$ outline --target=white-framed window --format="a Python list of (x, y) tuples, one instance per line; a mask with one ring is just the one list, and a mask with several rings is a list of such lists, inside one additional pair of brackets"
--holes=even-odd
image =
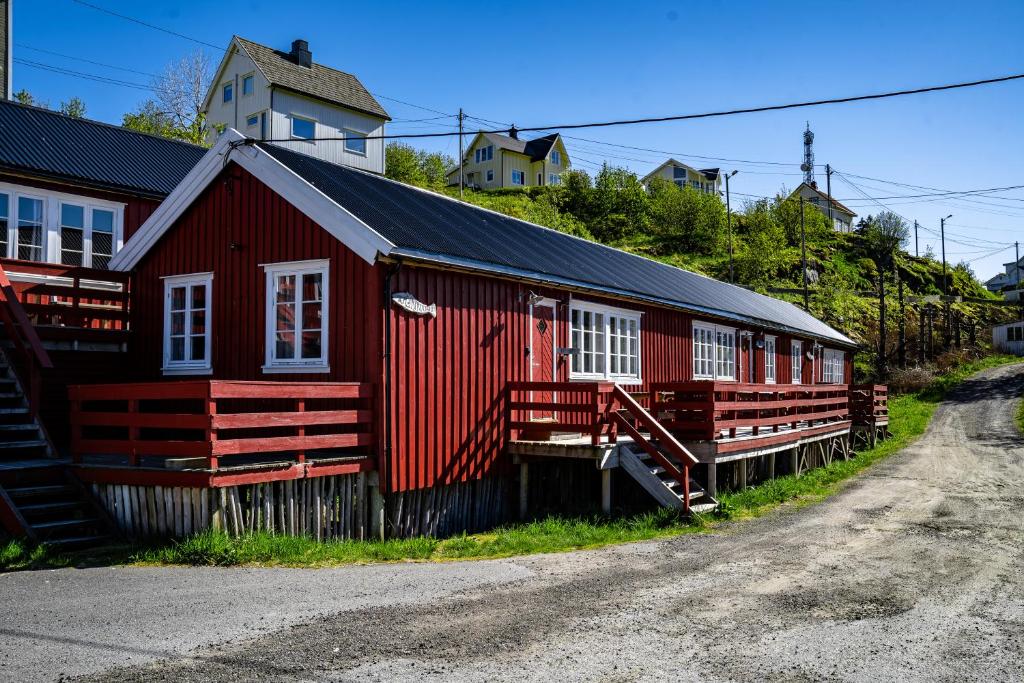
[(346, 151), (352, 153), (365, 156), (367, 152), (367, 147), (366, 134), (361, 132), (345, 129), (345, 135), (344, 146)]
[(775, 336), (765, 336), (765, 383), (776, 383), (776, 350), (777, 340)]
[(246, 127), (252, 128), (257, 126), (259, 122), (259, 114), (253, 114), (246, 117)]
[(845, 353), (839, 350), (825, 349), (823, 353), (823, 365), (822, 382), (828, 384), (842, 384), (844, 381), (844, 365)]
[(245, 96), (252, 95), (254, 91), (254, 74), (250, 73), (242, 77), (242, 95)]
[(489, 182), (493, 182), (494, 178), (494, 172), (491, 168), (486, 171), (486, 181)]
[(211, 350), (212, 272), (164, 277), (165, 304), (164, 309), (163, 357), (163, 374), (208, 374), (212, 371)]
[(558, 174), (550, 173), (548, 176), (548, 185), (556, 185), (560, 184), (560, 177)]
[(311, 140), (315, 138), (316, 124), (314, 120), (292, 115), (291, 120), (291, 137), (295, 139)]
[(4, 257), (98, 268), (106, 268), (112, 256), (120, 247), (124, 204), (35, 188), (0, 183), (0, 257)]
[(561, 156), (559, 150), (553, 149), (550, 154), (550, 159), (552, 164), (557, 165), (561, 165)]
[(17, 205), (16, 249), (14, 257), (21, 260), (44, 261), (44, 198), (23, 195), (19, 195)]
[(230, 103), (233, 99), (233, 83), (229, 82), (222, 85), (222, 99), (223, 103)]
[(513, 185), (525, 185), (525, 173), (520, 170), (513, 169), (511, 172), (511, 181)]
[(325, 372), (329, 371), (328, 360), (329, 260), (268, 264), (264, 266), (266, 274), (266, 361), (263, 372)]
[(605, 379), (632, 384), (641, 382), (640, 347), (641, 317), (639, 313), (590, 303), (576, 301), (570, 307), (570, 332), (573, 351), (571, 358), (570, 375), (571, 379)]
[(790, 347), (791, 379), (791, 383), (796, 384), (802, 384), (802, 379), (803, 353), (802, 342), (799, 340), (792, 340)]
[(693, 327), (693, 371), (694, 379), (709, 379), (734, 380), (736, 368), (735, 328), (694, 322)]
[(1007, 327), (1007, 341), (1012, 342), (1017, 342), (1024, 341), (1024, 327), (1016, 326), (1012, 327)]
[(493, 145), (489, 145), (484, 147), (481, 147), (475, 150), (475, 162), (478, 163), (493, 160)]

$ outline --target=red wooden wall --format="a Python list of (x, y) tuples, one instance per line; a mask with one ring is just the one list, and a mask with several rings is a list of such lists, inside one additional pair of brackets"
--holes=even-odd
[[(213, 271), (212, 300), (212, 365), (214, 378), (293, 381), (298, 380), (380, 382), (381, 338), (381, 266), (370, 266), (265, 185), (237, 166), (231, 165), (186, 212), (140, 263), (133, 280), (131, 356), (139, 379), (153, 379), (161, 377), (164, 302), (162, 276)], [(264, 374), (261, 369), (265, 361), (265, 274), (261, 264), (312, 259), (330, 259), (329, 350), (330, 374)]]

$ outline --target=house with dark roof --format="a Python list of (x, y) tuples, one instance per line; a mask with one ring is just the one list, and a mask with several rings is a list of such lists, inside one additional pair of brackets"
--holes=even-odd
[(556, 133), (528, 140), (520, 139), (516, 133), (509, 135), (481, 132), (476, 135), (465, 151), (462, 167), (456, 166), (448, 170), (447, 179), (448, 185), (459, 185), (459, 173), (463, 174), (463, 181), (466, 186), (482, 189), (555, 185), (560, 183), (561, 174), (570, 168), (571, 164), (561, 136)]
[(569, 512), (571, 501), (600, 497), (604, 509), (646, 501), (686, 511), (714, 503), (720, 473), (730, 486), (742, 486), (759, 472), (792, 473), (850, 454), (849, 384), (855, 341), (792, 304), (655, 261), (246, 136), (229, 128), (111, 261), (112, 270), (131, 278), (130, 342), (117, 363), (133, 380), (70, 387), (72, 473), (90, 487), (121, 531), (132, 536), (181, 535), (212, 527), (240, 533), (256, 529), (329, 538), (447, 534), (493, 526), (530, 511), (531, 501), (554, 501)]
[(853, 229), (853, 220), (857, 214), (827, 193), (818, 188), (817, 183), (810, 183), (802, 182), (790, 195), (790, 199), (801, 197), (807, 202), (816, 207), (827, 216), (829, 215), (829, 205), (831, 209), (834, 229), (838, 232), (850, 233)]
[(120, 127), (7, 101), (0, 101), (0, 257), (65, 265), (105, 268), (113, 255), (204, 155), (205, 148), (135, 132)]
[(315, 62), (307, 40), (295, 40), (288, 51), (279, 50), (234, 35), (218, 67), (203, 106), (210, 129), (211, 143), (225, 128), (233, 128), (256, 140), (274, 140), (290, 149), (335, 163), (383, 174), (385, 162), (384, 139), (371, 139), (384, 134), (385, 124), (391, 116), (354, 75)]
[(712, 194), (720, 194), (721, 177), (718, 168), (697, 169), (673, 158), (670, 158), (640, 180), (644, 186), (648, 186), (653, 179), (660, 178), (675, 184), (681, 189), (689, 187), (701, 192)]

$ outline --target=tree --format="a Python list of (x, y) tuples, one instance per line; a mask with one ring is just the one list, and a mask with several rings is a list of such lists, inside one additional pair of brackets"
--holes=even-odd
[(726, 247), (726, 220), (725, 207), (717, 195), (699, 191), (691, 187), (680, 188), (674, 183), (664, 179), (655, 179), (648, 185), (652, 235), (659, 241), (659, 248), (662, 253), (682, 252), (713, 255)]
[(84, 118), (86, 114), (86, 106), (83, 100), (76, 96), (74, 96), (66, 101), (61, 102), (59, 109), (60, 112), (65, 115), (74, 118)]
[(38, 107), (45, 109), (49, 109), (49, 103), (45, 101), (36, 99), (30, 92), (23, 88), (13, 94), (13, 99), (20, 104)]
[(635, 174), (623, 168), (612, 167), (605, 164), (595, 179), (588, 208), (590, 214), (589, 219), (576, 216), (589, 225), (590, 230), (599, 241), (613, 242), (634, 234), (646, 232), (649, 226), (649, 195)]
[(407, 144), (392, 141), (385, 147), (385, 177), (409, 184), (436, 189), (445, 187), (447, 170), (454, 164), (454, 159), (441, 153), (418, 150)]
[(905, 221), (898, 215), (890, 211), (883, 211), (876, 217), (867, 216), (860, 227), (869, 256), (878, 269), (879, 313), (879, 343), (877, 366), (879, 378), (884, 380), (888, 376), (887, 357), (885, 282), (886, 274), (893, 267), (895, 253), (908, 238), (909, 230)]
[(124, 115), (122, 125), (130, 129), (197, 144), (205, 144), (207, 132), (206, 120), (202, 110), (205, 97), (210, 87), (213, 76), (211, 58), (201, 50), (196, 51), (168, 65), (160, 76), (153, 80), (152, 87), (156, 97), (142, 102), (136, 111)]

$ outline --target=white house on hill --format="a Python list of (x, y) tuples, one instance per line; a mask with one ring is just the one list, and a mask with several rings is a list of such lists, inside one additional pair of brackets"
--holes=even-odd
[(857, 214), (834, 198), (830, 198), (828, 194), (818, 188), (816, 183), (810, 184), (803, 182), (791, 193), (790, 198), (796, 198), (803, 197), (805, 201), (816, 207), (827, 216), (829, 212), (829, 201), (832, 206), (833, 228), (838, 232), (848, 233), (853, 231), (853, 220)]
[(642, 183), (645, 187), (655, 178), (661, 178), (673, 182), (682, 189), (687, 186), (702, 192), (714, 194), (720, 194), (721, 176), (718, 168), (703, 169), (699, 170), (677, 160), (670, 158), (642, 179)]
[(355, 76), (314, 62), (306, 40), (294, 40), (290, 51), (285, 52), (234, 36), (219, 66), (204, 104), (212, 142), (224, 128), (233, 128), (254, 139), (273, 140), (290, 149), (331, 162), (378, 173), (384, 173), (385, 156), (384, 139), (366, 139), (383, 135), (389, 115)]

